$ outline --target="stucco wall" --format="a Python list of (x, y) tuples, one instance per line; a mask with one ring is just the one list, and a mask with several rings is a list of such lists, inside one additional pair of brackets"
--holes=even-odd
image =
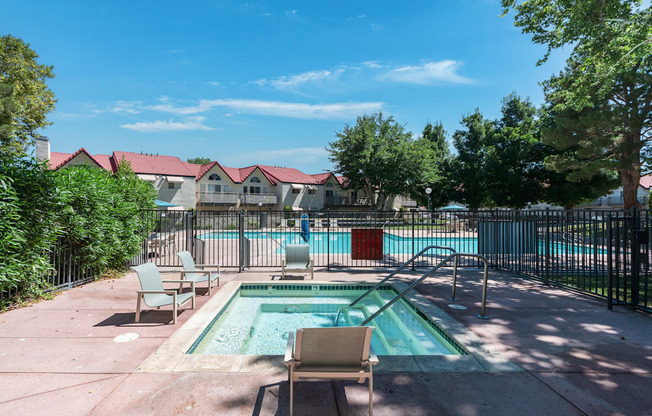
[(195, 208), (195, 196), (196, 182), (194, 177), (183, 177), (184, 182), (180, 184), (180, 188), (170, 189), (168, 187), (168, 182), (166, 176), (158, 177), (154, 185), (155, 188), (158, 192), (158, 199), (170, 203), (181, 206), (185, 209)]

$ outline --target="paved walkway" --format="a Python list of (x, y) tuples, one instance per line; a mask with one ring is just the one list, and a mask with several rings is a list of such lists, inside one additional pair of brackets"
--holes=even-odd
[[(488, 320), (478, 320), (481, 273), (474, 269), (461, 272), (458, 301), (470, 309), (463, 311), (447, 308), (451, 275), (449, 270), (432, 278), (418, 288), (420, 292), (525, 371), (514, 373), (461, 373), (377, 374), (375, 378), (375, 415), (652, 415), (652, 316), (623, 309), (608, 312), (603, 303), (500, 272), (490, 271)], [(194, 313), (188, 309), (180, 313), (177, 326), (164, 324), (171, 318), (170, 310), (145, 312), (140, 324), (133, 324), (137, 278), (132, 273), (123, 279), (96, 282), (61, 293), (55, 299), (0, 315), (0, 415), (288, 415), (288, 386), (284, 375), (247, 373), (194, 373), (166, 374), (134, 373), (135, 369)], [(303, 382), (296, 385), (296, 415), (366, 415), (366, 387), (352, 382)], [(374, 281), (385, 274), (353, 271), (316, 273), (316, 279), (338, 281)], [(278, 274), (226, 272), (223, 280), (278, 280)], [(138, 332), (136, 341), (119, 343), (113, 340), (119, 334)], [(197, 307), (201, 307), (209, 297), (199, 292)]]

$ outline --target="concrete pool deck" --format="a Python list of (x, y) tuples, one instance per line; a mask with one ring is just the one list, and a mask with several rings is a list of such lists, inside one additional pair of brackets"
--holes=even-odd
[[(496, 271), (489, 271), (488, 320), (475, 318), (480, 306), (481, 274), (480, 270), (461, 270), (456, 302), (468, 307), (467, 311), (448, 308), (452, 270), (446, 270), (423, 283), (417, 290), (482, 340), (488, 346), (524, 371), (462, 372), (452, 368), (450, 372), (388, 373), (374, 376), (375, 415), (617, 415), (652, 414), (652, 315), (619, 308), (610, 313), (602, 302)], [(135, 293), (139, 285), (134, 273), (122, 279), (101, 281), (65, 291), (52, 300), (0, 314), (0, 414), (140, 415), (197, 414), (242, 415), (288, 415), (288, 387), (285, 374), (257, 372), (257, 365), (269, 366), (269, 362), (251, 362), (249, 372), (191, 371), (145, 373), (136, 370), (209, 300), (200, 287), (196, 311), (182, 309), (177, 326), (166, 324), (172, 315), (169, 310), (143, 312), (140, 323), (134, 323)], [(295, 385), (295, 415), (366, 414), (366, 386), (351, 382), (306, 382)], [(349, 270), (315, 273), (316, 280), (343, 282), (377, 281), (387, 273)], [(221, 280), (255, 281), (279, 279), (279, 271), (238, 273), (227, 271)], [(113, 338), (124, 333), (136, 333), (140, 336), (132, 342), (117, 343)], [(211, 296), (218, 297), (223, 286)], [(409, 282), (409, 272), (401, 276)]]

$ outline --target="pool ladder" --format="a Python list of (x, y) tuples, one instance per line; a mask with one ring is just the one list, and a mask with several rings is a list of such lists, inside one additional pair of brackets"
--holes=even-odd
[(481, 314), (477, 315), (477, 318), (486, 319), (486, 302), (488, 275), (488, 262), (484, 256), (478, 254), (466, 253), (458, 253), (453, 248), (433, 245), (425, 248), (408, 260), (387, 276), (350, 304), (339, 309), (334, 324), (337, 326), (341, 312), (354, 306), (367, 296), (373, 292), (418, 258), (422, 256), (425, 252), (434, 249), (444, 249), (453, 252), (424, 274), (395, 297), (373, 314), (362, 322), (359, 326), (363, 326), (367, 324), (403, 297), (410, 291), (452, 259), (454, 259), (452, 294), (449, 300), (456, 301), (456, 289), (458, 262), (460, 257), (466, 257), (477, 258), (482, 261), (484, 266), (483, 275), (483, 285), (481, 307)]

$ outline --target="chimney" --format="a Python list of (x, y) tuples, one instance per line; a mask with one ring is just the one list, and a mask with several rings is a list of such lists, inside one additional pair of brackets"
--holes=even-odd
[(50, 144), (49, 139), (45, 136), (40, 136), (35, 139), (35, 148), (36, 158), (43, 161), (50, 159)]

